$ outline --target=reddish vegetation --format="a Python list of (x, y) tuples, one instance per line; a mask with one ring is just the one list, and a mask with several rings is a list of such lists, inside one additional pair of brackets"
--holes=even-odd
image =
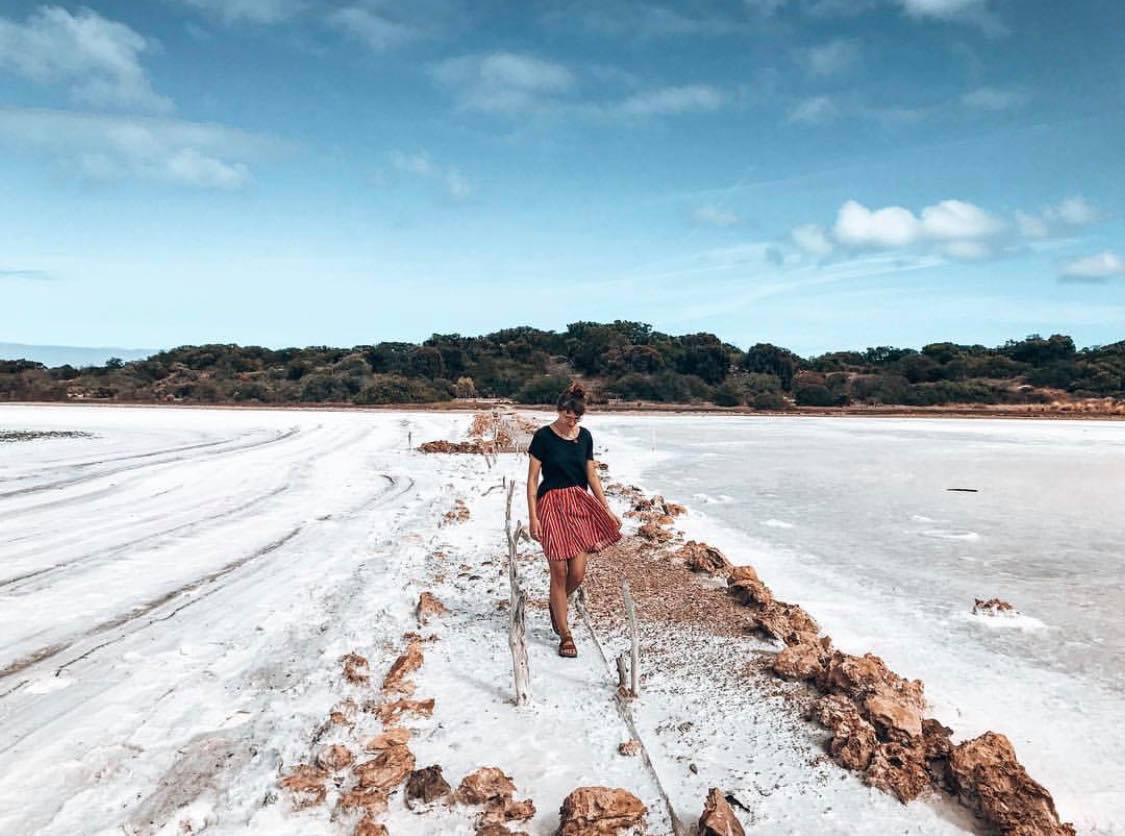
[(416, 610), (416, 616), (420, 625), (426, 624), (430, 616), (438, 616), (446, 613), (447, 609), (439, 599), (432, 593), (428, 591), (423, 591), (420, 595)]
[(698, 830), (699, 836), (744, 836), (744, 830), (738, 820), (722, 792), (717, 788), (711, 788), (707, 797), (703, 812), (698, 823)]
[(404, 679), (422, 666), (424, 659), (420, 642), (412, 641), (405, 652), (398, 657), (391, 667), (384, 679), (382, 689), (384, 693), (393, 693), (412, 694), (415, 686), (409, 682)]
[(560, 809), (560, 821), (559, 836), (611, 836), (626, 828), (642, 826), (647, 809), (641, 801), (626, 790), (601, 787), (584, 787), (573, 790), (564, 800)]
[(485, 445), (478, 441), (464, 442), (451, 442), (443, 440), (424, 442), (417, 449), (424, 453), (440, 453), (449, 454), (453, 453), (476, 454), (481, 454), (485, 452)]
[(353, 684), (366, 684), (369, 680), (369, 675), (368, 671), (369, 665), (368, 660), (364, 657), (353, 652), (346, 655), (341, 659), (343, 666), (343, 674), (347, 681)]

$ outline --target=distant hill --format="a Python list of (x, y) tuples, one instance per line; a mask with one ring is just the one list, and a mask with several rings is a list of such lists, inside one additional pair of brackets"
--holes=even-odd
[(133, 349), (114, 347), (93, 347), (36, 345), (15, 343), (0, 343), (0, 360), (16, 360), (25, 359), (41, 363), (48, 367), (56, 367), (66, 365), (77, 367), (104, 365), (109, 358), (116, 357), (127, 361), (143, 359), (155, 353), (156, 349)]
[[(1125, 342), (1078, 349), (1069, 335), (1031, 336), (992, 347), (975, 344), (931, 343), (919, 349), (882, 346), (803, 357), (777, 345), (758, 343), (742, 349), (708, 333), (671, 335), (640, 322), (616, 321), (611, 323), (577, 322), (558, 332), (525, 327), (510, 328), (484, 335), (436, 334), (421, 343), (384, 342), (346, 347), (316, 346), (279, 348), (217, 344), (180, 346), (133, 360), (125, 349), (68, 349), (85, 353), (42, 360), (0, 360), (0, 401), (26, 400), (275, 404), (320, 403), (369, 405), (437, 402), (458, 399), (509, 399), (528, 404), (551, 404), (571, 379), (584, 381), (594, 402), (692, 403), (771, 410), (865, 406), (933, 407), (954, 404), (1048, 406), (1081, 400), (1105, 399), (1099, 410), (1125, 411)], [(88, 363), (92, 357), (107, 357), (101, 365)]]

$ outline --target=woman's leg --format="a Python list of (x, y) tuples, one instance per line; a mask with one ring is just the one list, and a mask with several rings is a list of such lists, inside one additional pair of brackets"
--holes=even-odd
[(567, 566), (566, 583), (566, 594), (568, 598), (582, 583), (585, 575), (588, 554), (583, 552), (566, 561)]
[(559, 560), (549, 560), (550, 581), (549, 602), (550, 611), (561, 635), (566, 635), (569, 631), (567, 616), (567, 604), (568, 560), (557, 559)]

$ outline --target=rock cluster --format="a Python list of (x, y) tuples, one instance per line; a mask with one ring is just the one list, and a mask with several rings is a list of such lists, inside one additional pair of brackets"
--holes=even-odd
[(417, 449), (424, 453), (438, 453), (451, 454), (455, 453), (470, 454), (481, 454), (485, 452), (485, 445), (479, 441), (459, 442), (452, 442), (444, 440), (438, 440), (422, 443)]
[(730, 562), (719, 549), (696, 541), (690, 540), (674, 552), (673, 556), (682, 560), (690, 570), (711, 575), (728, 575), (733, 568)]
[(698, 830), (699, 836), (744, 836), (745, 832), (730, 806), (721, 790), (717, 788), (711, 788), (707, 797), (704, 809), (698, 823)]
[(624, 789), (599, 787), (582, 787), (571, 792), (562, 803), (560, 810), (560, 826), (557, 836), (613, 836), (623, 830), (642, 827), (648, 809), (639, 799)]
[(462, 500), (458, 499), (454, 503), (453, 508), (444, 514), (442, 520), (442, 525), (464, 522), (468, 520), (470, 516), (470, 512), (468, 507)]
[(482, 807), (483, 811), (478, 818), (478, 825), (498, 824), (508, 821), (523, 821), (533, 817), (536, 810), (531, 800), (515, 801), (514, 796), (516, 789), (510, 777), (497, 767), (481, 767), (468, 775), (463, 779), (454, 796), (457, 802), (465, 805)]
[(418, 603), (416, 607), (416, 616), (420, 625), (425, 625), (430, 617), (444, 614), (448, 611), (441, 601), (432, 593), (428, 591), (423, 591), (420, 595)]
[(382, 684), (383, 693), (413, 694), (414, 685), (405, 678), (422, 666), (424, 660), (420, 641), (410, 641), (406, 651), (397, 658), (386, 675)]
[(978, 599), (974, 599), (974, 605), (972, 610), (972, 614), (998, 615), (999, 614), (1010, 614), (1015, 612), (1013, 605), (1006, 601), (996, 598), (986, 600)]

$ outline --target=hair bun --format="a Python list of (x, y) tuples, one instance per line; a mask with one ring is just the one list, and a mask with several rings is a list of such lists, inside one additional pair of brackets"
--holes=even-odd
[(581, 399), (585, 399), (585, 389), (576, 381), (572, 381), (564, 393), (566, 396)]

